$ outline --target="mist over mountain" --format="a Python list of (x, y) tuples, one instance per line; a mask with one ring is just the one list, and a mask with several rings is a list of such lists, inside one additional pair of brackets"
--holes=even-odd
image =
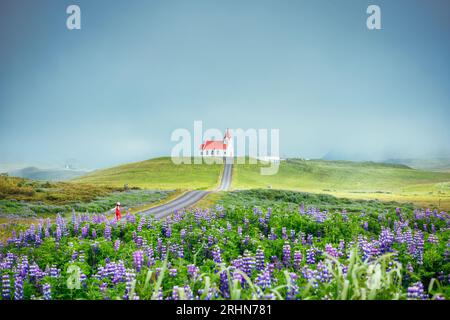
[(405, 165), (415, 169), (437, 171), (450, 171), (450, 155), (444, 153), (430, 156), (428, 157), (424, 156), (410, 157), (406, 157), (399, 154), (397, 156), (393, 155), (374, 155), (369, 153), (359, 152), (349, 152), (341, 150), (331, 150), (324, 155), (321, 159), (331, 161), (366, 161), (382, 162), (383, 163)]
[(18, 177), (31, 179), (35, 180), (56, 181), (63, 181), (68, 180), (84, 175), (88, 173), (88, 171), (81, 170), (63, 169), (42, 169), (35, 167), (28, 167), (20, 169), (7, 172), (10, 176), (14, 176)]

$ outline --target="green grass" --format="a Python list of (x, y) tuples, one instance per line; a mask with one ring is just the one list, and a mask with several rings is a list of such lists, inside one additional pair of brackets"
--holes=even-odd
[[(338, 198), (331, 195), (323, 194), (317, 194), (283, 190), (255, 189), (232, 191), (227, 193), (223, 193), (220, 197), (216, 199), (215, 203), (223, 206), (232, 207), (242, 206), (249, 209), (255, 207), (271, 207), (274, 209), (281, 207), (285, 208), (288, 207), (296, 211), (300, 205), (304, 204), (305, 208), (309, 207), (319, 207), (323, 210), (333, 211), (336, 210), (340, 211), (344, 210), (348, 212), (383, 212), (387, 210), (393, 212), (397, 208), (412, 211), (415, 207), (410, 203), (399, 203), (394, 201), (386, 202), (375, 200), (362, 200), (356, 199)], [(209, 207), (214, 207), (211, 203)]]
[(232, 188), (237, 189), (268, 188), (283, 189), (316, 193), (323, 193), (341, 197), (356, 199), (367, 199), (388, 201), (411, 202), (418, 205), (428, 207), (438, 207), (446, 210), (450, 209), (450, 173), (425, 171), (413, 169), (403, 165), (385, 164), (366, 162), (331, 161), (290, 159), (281, 162), (278, 174), (270, 176), (260, 175), (260, 168), (268, 165), (261, 163), (257, 165), (245, 164), (238, 164), (234, 166)]
[(22, 178), (10, 177), (4, 175), (0, 177), (0, 216), (4, 216), (10, 218), (16, 217), (20, 218), (50, 215), (58, 213), (66, 213), (74, 210), (77, 212), (104, 212), (114, 207), (116, 202), (121, 202), (124, 208), (133, 208), (145, 206), (163, 201), (176, 192), (172, 191), (130, 189), (126, 190), (119, 187), (94, 185), (82, 183), (42, 182)]
[(122, 187), (126, 184), (130, 186), (149, 189), (171, 190), (176, 189), (214, 189), (218, 184), (223, 168), (223, 164), (214, 164), (210, 165), (204, 164), (185, 164), (175, 165), (168, 156), (144, 161), (127, 164), (103, 170), (99, 170), (85, 176), (76, 179), (73, 181), (99, 185), (105, 185), (109, 186)]
[(63, 182), (48, 182), (38, 181), (22, 178), (12, 177), (0, 175), (0, 200), (11, 200), (31, 202), (53, 205), (63, 205), (75, 202), (88, 202), (98, 197), (105, 196), (113, 192), (120, 191), (124, 191), (123, 187), (91, 185), (92, 184)]

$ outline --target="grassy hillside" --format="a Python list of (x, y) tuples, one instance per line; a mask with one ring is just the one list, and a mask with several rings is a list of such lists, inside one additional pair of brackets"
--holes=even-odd
[(450, 158), (433, 158), (429, 159), (390, 159), (385, 162), (392, 163), (401, 163), (413, 168), (430, 171), (437, 171), (450, 172)]
[(105, 185), (109, 186), (122, 187), (127, 184), (131, 187), (137, 187), (149, 189), (160, 189), (164, 190), (183, 189), (213, 189), (218, 185), (223, 168), (223, 165), (215, 164), (210, 165), (202, 164), (204, 165), (187, 164), (175, 165), (168, 156), (119, 166), (103, 170), (96, 171), (92, 173), (74, 180), (74, 181), (98, 185)]
[(141, 190), (125, 190), (122, 188), (106, 186), (94, 186), (82, 183), (55, 183), (35, 181), (21, 178), (4, 176), (0, 176), (0, 224), (3, 223), (2, 216), (7, 220), (13, 217), (21, 218), (39, 215), (50, 215), (57, 213), (67, 214), (74, 210), (78, 212), (104, 212), (113, 208), (115, 203), (121, 201), (123, 208), (138, 208), (151, 205), (172, 197), (175, 192), (169, 191)]
[(28, 167), (17, 170), (13, 170), (8, 173), (12, 176), (30, 179), (36, 180), (49, 181), (63, 181), (73, 179), (79, 177), (88, 173), (87, 171), (78, 170), (58, 169), (42, 169), (34, 167)]
[(30, 202), (36, 202), (54, 205), (62, 205), (75, 202), (88, 202), (98, 197), (105, 196), (113, 192), (119, 191), (123, 191), (123, 187), (103, 186), (97, 186), (79, 183), (59, 182), (47, 182), (31, 180), (17, 177), (11, 177), (4, 175), (0, 175), (0, 200), (12, 200)]
[(422, 206), (439, 207), (445, 209), (450, 209), (450, 173), (422, 171), (413, 169), (403, 165), (366, 162), (332, 161), (291, 159), (281, 162), (278, 174), (271, 176), (264, 176), (260, 174), (260, 167), (267, 164), (252, 165), (248, 164), (234, 166), (233, 176), (233, 189), (265, 188), (282, 189), (329, 194), (340, 197), (359, 199), (377, 199), (387, 201), (412, 202)]

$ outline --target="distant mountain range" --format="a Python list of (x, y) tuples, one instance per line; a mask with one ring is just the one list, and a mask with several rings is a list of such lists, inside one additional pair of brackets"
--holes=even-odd
[(330, 151), (322, 157), (322, 160), (337, 161), (337, 160), (350, 161), (374, 161), (382, 163), (405, 165), (411, 168), (422, 170), (433, 171), (439, 171), (450, 172), (450, 156), (446, 157), (415, 158), (400, 158), (378, 159), (371, 159), (368, 156), (361, 153), (351, 153), (342, 152)]
[(88, 173), (88, 171), (81, 170), (65, 169), (43, 169), (35, 167), (25, 167), (25, 168), (13, 170), (7, 172), (10, 176), (14, 176), (18, 177), (31, 179), (35, 180), (56, 181), (60, 181), (69, 180), (78, 177), (82, 176)]
[(450, 172), (450, 158), (433, 158), (429, 159), (388, 159), (384, 162), (395, 164), (404, 164), (412, 168), (430, 171), (439, 171)]

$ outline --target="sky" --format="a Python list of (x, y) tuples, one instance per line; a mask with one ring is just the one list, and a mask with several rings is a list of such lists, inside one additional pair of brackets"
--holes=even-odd
[[(5, 0), (0, 2), (0, 163), (59, 164), (72, 158), (86, 168), (98, 168), (170, 154), (175, 142), (169, 140), (174, 129), (185, 128), (192, 131), (194, 120), (202, 120), (204, 128), (280, 129), (280, 154), (285, 157), (319, 158), (331, 152), (372, 160), (450, 155), (450, 3), (445, 0), (348, 1), (302, 0), (155, 0), (147, 1)], [(81, 8), (81, 30), (69, 30), (66, 26), (66, 7), (75, 3)], [(382, 30), (367, 30), (367, 8), (372, 3), (381, 7)]]

